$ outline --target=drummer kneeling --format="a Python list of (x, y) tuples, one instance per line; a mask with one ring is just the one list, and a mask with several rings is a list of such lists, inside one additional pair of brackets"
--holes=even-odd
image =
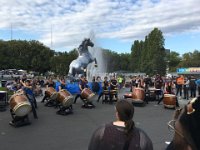
[(159, 100), (157, 104), (159, 105), (161, 101), (163, 101), (164, 107), (171, 108), (179, 107), (179, 105), (177, 97), (173, 92), (172, 90), (167, 88), (165, 91), (165, 92), (162, 98), (160, 99)]
[(59, 107), (59, 111), (58, 109), (57, 114), (62, 115), (67, 115), (72, 113), (73, 112), (72, 109), (73, 111), (72, 105), (73, 101), (73, 97), (66, 89), (62, 89), (58, 92), (58, 96), (56, 100), (57, 102), (57, 106)]
[(10, 111), (12, 119), (13, 119), (9, 124), (13, 126), (17, 127), (30, 124), (29, 117), (28, 119), (28, 114), (32, 109), (30, 102), (29, 102), (27, 97), (26, 96), (23, 92), (22, 90), (21, 93), (17, 93), (12, 96), (9, 101), (10, 103)]
[(91, 99), (95, 94), (89, 89), (87, 83), (88, 85), (88, 82), (83, 74), (82, 76), (81, 74), (79, 84), (79, 88), (81, 93), (79, 94), (77, 94), (76, 98), (75, 96), (74, 104), (75, 104), (77, 99), (80, 97), (84, 104), (83, 103), (82, 108), (93, 108), (95, 107), (92, 102), (92, 99)]
[(84, 88), (81, 93), (81, 97), (84, 103), (82, 106), (82, 108), (94, 108), (95, 107), (93, 103), (92, 102), (92, 98), (95, 94), (88, 88)]

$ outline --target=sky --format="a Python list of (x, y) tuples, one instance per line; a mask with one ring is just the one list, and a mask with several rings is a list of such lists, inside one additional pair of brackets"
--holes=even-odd
[(91, 38), (94, 42), (96, 47), (100, 47), (121, 53), (130, 53), (134, 40), (144, 40), (145, 36), (149, 34), (155, 27), (162, 31), (165, 39), (165, 48), (182, 54), (196, 50), (200, 50), (200, 0), (119, 0), (22, 0), (1, 0), (0, 3), (1, 8), (0, 13), (0, 39), (7, 41), (12, 39), (19, 40), (37, 40), (56, 51), (69, 51), (78, 47), (84, 38)]

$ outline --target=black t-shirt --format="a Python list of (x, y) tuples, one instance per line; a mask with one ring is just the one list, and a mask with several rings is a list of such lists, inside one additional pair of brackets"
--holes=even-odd
[(111, 82), (110, 86), (111, 90), (115, 90), (117, 87), (117, 80), (115, 79), (111, 79), (111, 81), (109, 82)]
[(133, 80), (132, 78), (131, 82), (131, 86), (136, 86), (136, 80)]
[(82, 80), (80, 80), (79, 83), (80, 87), (81, 85), (82, 91), (84, 88), (88, 88), (87, 84), (88, 83)]
[(196, 79), (192, 78), (191, 80), (190, 78), (189, 86), (192, 88), (196, 88), (196, 82), (195, 84)]
[(146, 84), (150, 85), (151, 83), (151, 78), (145, 78), (144, 80), (145, 84)]
[(60, 89), (65, 89), (66, 85), (62, 83), (61, 83), (60, 87), (62, 88)]
[(54, 87), (55, 85), (56, 84), (52, 81), (53, 82), (47, 82), (48, 87)]
[[(127, 138), (125, 134), (125, 129), (126, 128), (113, 125), (113, 123), (109, 123), (109, 124), (104, 125), (97, 129), (94, 133), (92, 137), (89, 145), (88, 150), (123, 150), (124, 145)], [(153, 150), (153, 147), (152, 142), (145, 132), (138, 128), (134, 128), (132, 136), (128, 150)]]
[(100, 89), (99, 83), (97, 82), (93, 82), (92, 85), (92, 91), (94, 92), (98, 92)]
[(104, 84), (103, 87), (104, 90), (108, 90), (109, 84), (109, 82), (108, 81), (104, 81), (103, 84)]

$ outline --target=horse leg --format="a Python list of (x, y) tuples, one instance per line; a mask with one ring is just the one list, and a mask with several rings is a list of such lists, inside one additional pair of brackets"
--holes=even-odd
[(72, 68), (72, 74), (74, 78), (76, 74), (75, 68)]
[(76, 68), (75, 68), (71, 66), (70, 67), (68, 75), (71, 76), (75, 77), (76, 72)]
[(94, 58), (95, 63), (95, 67), (97, 67), (98, 66), (96, 58)]
[(72, 68), (70, 65), (68, 74), (69, 76), (73, 74), (73, 67)]

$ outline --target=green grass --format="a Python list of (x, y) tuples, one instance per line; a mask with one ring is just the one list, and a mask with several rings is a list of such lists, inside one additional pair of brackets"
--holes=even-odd
[(0, 87), (0, 91), (7, 91), (7, 88), (3, 87)]
[(8, 93), (8, 95), (13, 95), (13, 91), (6, 90), (8, 89), (4, 87), (0, 87), (0, 91), (7, 91)]

